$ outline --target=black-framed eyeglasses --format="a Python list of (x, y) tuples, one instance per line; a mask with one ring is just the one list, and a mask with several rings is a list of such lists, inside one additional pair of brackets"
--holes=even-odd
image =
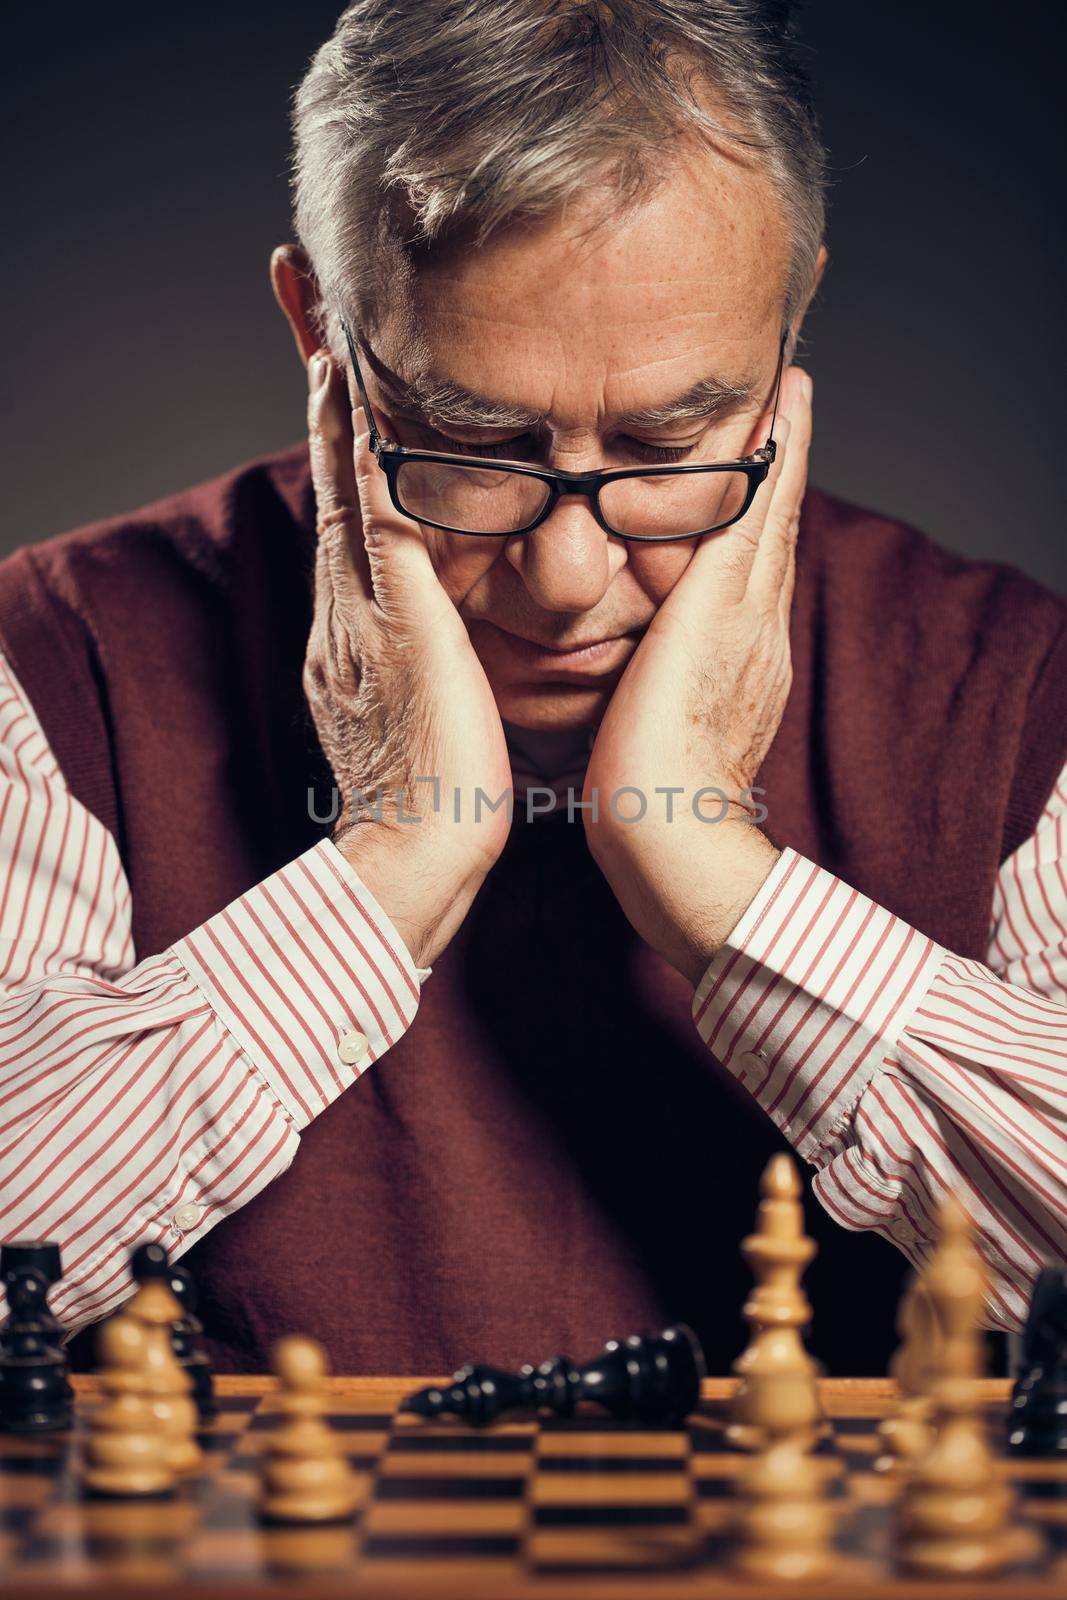
[(424, 450), (413, 450), (384, 439), (376, 427), (350, 326), (341, 318), (355, 379), (369, 427), (371, 450), (387, 478), (391, 501), (398, 512), (421, 524), (458, 535), (501, 538), (530, 533), (549, 517), (562, 495), (585, 495), (598, 525), (609, 535), (636, 542), (662, 542), (700, 537), (728, 527), (747, 513), (776, 456), (774, 434), (788, 328), (782, 332), (775, 383), (773, 412), (767, 442), (750, 455), (726, 462), (595, 470), (587, 473), (570, 473), (514, 462)]

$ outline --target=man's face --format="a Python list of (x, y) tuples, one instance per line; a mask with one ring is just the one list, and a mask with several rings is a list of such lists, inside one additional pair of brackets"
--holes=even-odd
[[(481, 249), (457, 247), (420, 267), (400, 303), (389, 305), (371, 343), (367, 388), (393, 439), (408, 446), (462, 452), (493, 446), (495, 455), (572, 471), (661, 463), (666, 449), (686, 464), (735, 458), (765, 442), (759, 420), (771, 394), (778, 356), (788, 251), (785, 225), (765, 179), (752, 167), (705, 155), (680, 164), (673, 179), (627, 217), (590, 232), (585, 208), (497, 238)], [(586, 501), (564, 496), (546, 521), (529, 536), (500, 539), (457, 536), (427, 528), (424, 533), (440, 580), (464, 619), (504, 718), (520, 727), (558, 731), (596, 725), (643, 631), (692, 558), (693, 541), (644, 546), (612, 538), (599, 528)], [(483, 400), (546, 419), (538, 426), (474, 426), (462, 420), (451, 400), (430, 416), (404, 399), (404, 385), (456, 386)], [(635, 426), (631, 415), (665, 406), (710, 377), (753, 389), (752, 399), (664, 424)], [(566, 653), (569, 647), (595, 645), (584, 653)]]

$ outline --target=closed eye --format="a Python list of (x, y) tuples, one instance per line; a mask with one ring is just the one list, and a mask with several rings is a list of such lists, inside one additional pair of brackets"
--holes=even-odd
[[(505, 460), (524, 460), (536, 453), (540, 446), (534, 435), (528, 434), (500, 441), (475, 443), (455, 440), (441, 433), (439, 437), (445, 449), (450, 453), (472, 455)], [(693, 450), (694, 445), (676, 446), (658, 446), (636, 439), (624, 437), (618, 441), (619, 449), (647, 464), (668, 464), (680, 461)]]

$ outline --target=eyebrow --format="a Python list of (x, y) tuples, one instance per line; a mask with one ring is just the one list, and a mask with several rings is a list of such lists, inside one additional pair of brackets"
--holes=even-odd
[[(383, 366), (376, 358), (372, 358), (374, 371), (391, 401), (403, 408), (414, 410), (429, 420), (459, 427), (536, 430), (544, 425), (546, 413), (493, 400), (445, 378), (422, 377), (407, 381)], [(706, 420), (732, 410), (755, 398), (757, 390), (755, 379), (730, 380), (712, 376), (698, 381), (682, 394), (660, 405), (632, 411), (612, 419), (622, 427), (652, 429), (690, 420)]]

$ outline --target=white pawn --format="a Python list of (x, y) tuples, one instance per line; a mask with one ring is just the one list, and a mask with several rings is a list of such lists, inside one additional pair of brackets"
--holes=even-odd
[(171, 1493), (177, 1480), (170, 1459), (170, 1439), (157, 1427), (152, 1399), (145, 1383), (147, 1353), (145, 1327), (135, 1319), (123, 1313), (110, 1318), (100, 1330), (96, 1346), (102, 1366), (99, 1379), (106, 1398), (91, 1412), (85, 1450), (85, 1485), (96, 1494), (125, 1497), (156, 1496)]
[(891, 1412), (880, 1424), (878, 1431), (881, 1452), (875, 1463), (877, 1471), (891, 1471), (921, 1460), (933, 1444), (931, 1381), (939, 1336), (934, 1311), (922, 1276), (912, 1278), (902, 1298), (898, 1312), (897, 1329), (902, 1341), (891, 1361), (889, 1372), (899, 1386), (899, 1397)]
[(272, 1352), (272, 1367), (282, 1386), (277, 1406), (282, 1418), (267, 1447), (261, 1472), (260, 1515), (269, 1522), (296, 1523), (328, 1523), (350, 1518), (359, 1502), (358, 1484), (338, 1438), (324, 1417), (326, 1404), (324, 1382), (328, 1368), (323, 1348), (313, 1340), (294, 1335), (278, 1341)]
[(171, 1331), (173, 1323), (182, 1315), (181, 1307), (167, 1284), (159, 1278), (143, 1282), (126, 1306), (125, 1314), (142, 1325), (144, 1332), (144, 1393), (150, 1397), (156, 1425), (167, 1438), (171, 1468), (178, 1474), (194, 1473), (203, 1469), (203, 1454), (196, 1437), (199, 1424), (198, 1412), (192, 1397), (191, 1379), (174, 1355)]

